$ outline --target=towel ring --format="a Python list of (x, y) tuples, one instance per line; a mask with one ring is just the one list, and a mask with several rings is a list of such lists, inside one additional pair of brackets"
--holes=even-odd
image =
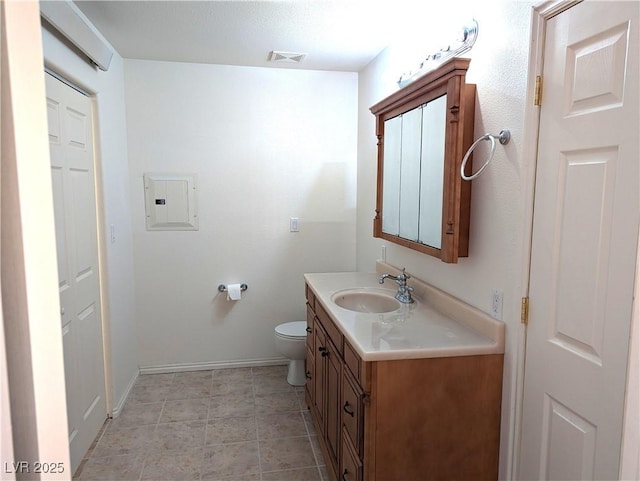
[[(475, 179), (479, 176), (492, 160), (495, 153), (496, 143), (496, 139), (499, 139), (500, 144), (505, 145), (510, 141), (510, 130), (503, 130), (497, 135), (486, 133), (475, 141), (467, 151), (463, 159), (460, 170), (460, 174), (463, 180), (468, 181)], [(474, 173), (467, 177), (464, 172), (468, 158), (480, 142), (488, 139), (491, 143), (491, 151), (485, 163)]]

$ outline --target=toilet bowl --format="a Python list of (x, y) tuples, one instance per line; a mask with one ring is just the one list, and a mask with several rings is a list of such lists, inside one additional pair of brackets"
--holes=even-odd
[(300, 386), (305, 385), (306, 381), (305, 369), (306, 341), (307, 334), (306, 329), (307, 326), (306, 321), (295, 321), (281, 324), (275, 327), (275, 344), (276, 348), (280, 354), (289, 359), (289, 366), (287, 378), (288, 383), (294, 386)]

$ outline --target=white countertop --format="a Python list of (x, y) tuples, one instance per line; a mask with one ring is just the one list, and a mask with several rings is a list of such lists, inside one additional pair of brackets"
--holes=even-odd
[[(367, 288), (383, 289), (393, 297), (396, 291), (395, 281), (387, 279), (382, 287), (378, 281), (380, 273), (343, 272), (339, 273), (315, 273), (305, 274), (305, 280), (319, 301), (346, 338), (364, 361), (461, 356), (504, 353), (504, 324), (455, 298), (415, 279), (408, 281), (414, 289), (415, 304), (402, 304), (398, 310), (386, 313), (365, 313), (348, 310), (338, 306), (330, 298), (335, 292), (346, 289)], [(384, 268), (383, 272), (395, 273), (392, 266), (380, 264)]]

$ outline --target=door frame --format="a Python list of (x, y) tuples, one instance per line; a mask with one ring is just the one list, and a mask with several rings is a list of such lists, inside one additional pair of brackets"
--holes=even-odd
[[(521, 184), (524, 206), (523, 219), (521, 228), (523, 243), (520, 280), (522, 298), (529, 297), (535, 191), (540, 115), (540, 107), (534, 105), (536, 77), (542, 76), (547, 23), (551, 18), (582, 2), (584, 0), (546, 0), (537, 3), (532, 7), (527, 87), (525, 102), (524, 134), (522, 151), (524, 163)], [(518, 335), (518, 346), (515, 411), (512, 432), (511, 455), (508, 460), (507, 473), (508, 479), (515, 479), (519, 470), (522, 433), (527, 332), (526, 325), (520, 324)], [(625, 393), (625, 407), (623, 431), (623, 450), (621, 454), (620, 473), (638, 470), (639, 458), (631, 453), (639, 453), (640, 449), (638, 426), (630, 421), (638, 418), (637, 407), (627, 405), (627, 400), (631, 385), (630, 380), (635, 379), (637, 390), (638, 368), (637, 363), (629, 363), (629, 370), (635, 369), (635, 377), (628, 372)], [(639, 300), (636, 296), (631, 329), (636, 334), (640, 328), (640, 316), (637, 304)], [(640, 285), (636, 274), (635, 293), (639, 292)], [(622, 456), (625, 451), (631, 455)], [(640, 260), (640, 250), (636, 260)]]
[(99, 119), (97, 113), (99, 106), (97, 93), (92, 89), (57, 67), (49, 64), (45, 61), (43, 76), (49, 74), (74, 89), (87, 96), (91, 103), (91, 120), (92, 124), (94, 177), (96, 208), (96, 227), (97, 237), (99, 280), (99, 290), (104, 374), (105, 380), (105, 389), (106, 413), (109, 417), (113, 417), (114, 408), (112, 382), (111, 355), (110, 320), (108, 284), (106, 251), (107, 253), (107, 233), (105, 227), (105, 214), (103, 184), (101, 171), (100, 142), (98, 123)]

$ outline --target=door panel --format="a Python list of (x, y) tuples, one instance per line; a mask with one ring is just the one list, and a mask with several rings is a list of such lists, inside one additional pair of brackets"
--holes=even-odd
[(102, 329), (100, 309), (97, 231), (93, 147), (90, 99), (50, 75), (46, 75), (49, 133), (60, 296), (69, 430), (69, 437), (72, 471), (76, 469), (106, 419), (105, 385)]
[(640, 202), (638, 148), (639, 115), (638, 80), (638, 2), (583, 2), (546, 21), (543, 80), (544, 86), (540, 117), (529, 293), (530, 306), (526, 356), (523, 424), (519, 479), (617, 479), (620, 454), (629, 332), (633, 294)]

